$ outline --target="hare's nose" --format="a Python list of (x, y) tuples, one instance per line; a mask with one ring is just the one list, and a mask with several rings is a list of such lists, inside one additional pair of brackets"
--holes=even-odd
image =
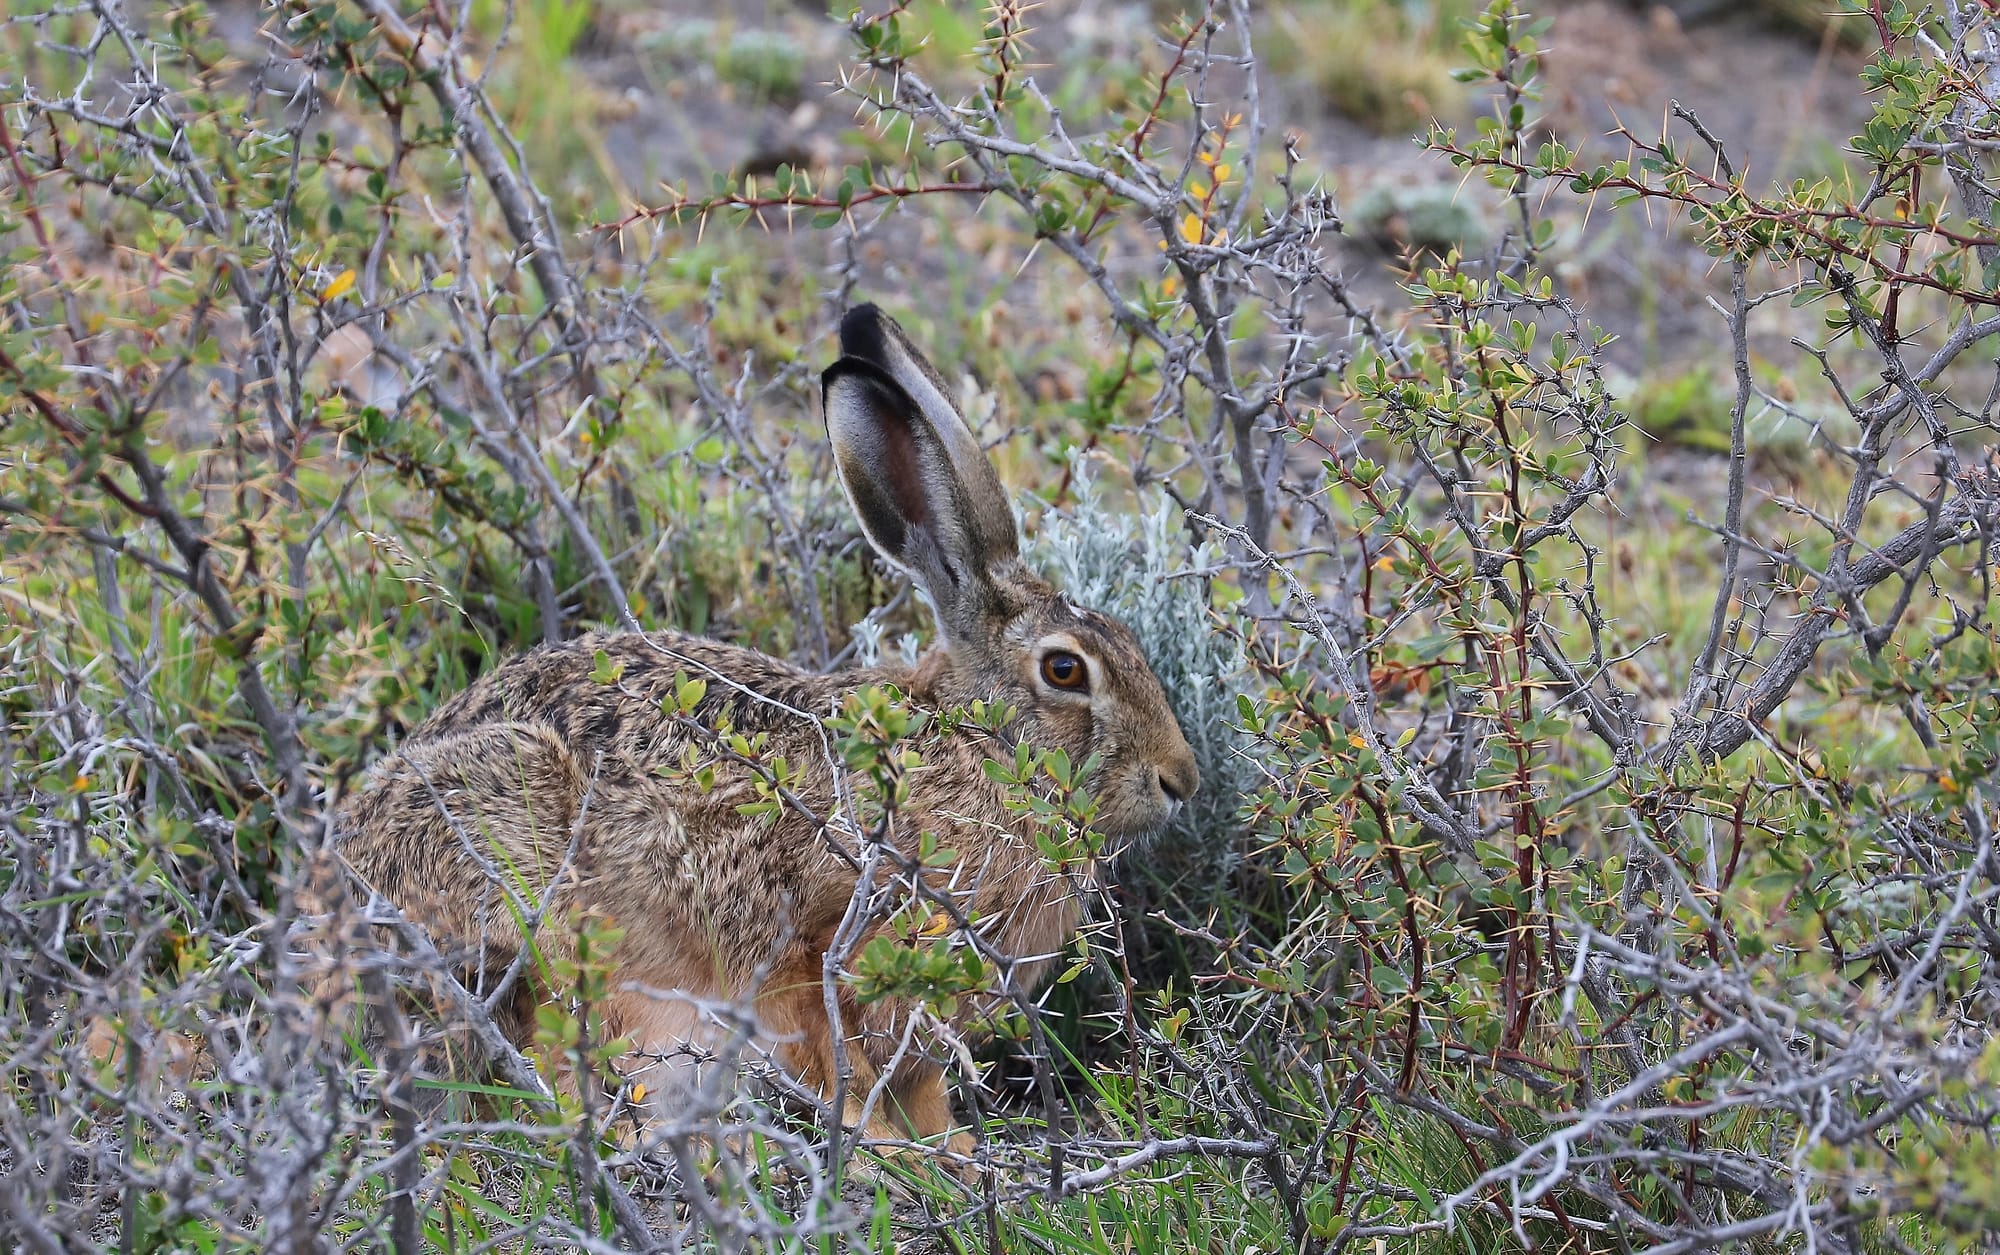
[(1191, 755), (1168, 762), (1156, 770), (1156, 776), (1162, 793), (1173, 802), (1184, 803), (1193, 797), (1199, 786), (1199, 771)]

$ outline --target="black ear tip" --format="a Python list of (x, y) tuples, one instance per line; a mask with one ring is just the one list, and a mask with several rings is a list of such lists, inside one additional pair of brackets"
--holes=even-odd
[(839, 337), (843, 354), (879, 363), (886, 359), (885, 326), (888, 320), (878, 307), (871, 303), (864, 303), (853, 307), (843, 316), (840, 326)]

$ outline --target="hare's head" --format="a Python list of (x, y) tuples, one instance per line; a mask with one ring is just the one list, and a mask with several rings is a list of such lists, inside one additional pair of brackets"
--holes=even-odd
[(1109, 835), (1130, 837), (1157, 827), (1199, 787), (1198, 767), (1147, 659), (1130, 629), (1112, 617), (1076, 606), (1022, 563), (1016, 520), (1000, 481), (942, 379), (892, 320), (868, 304), (849, 311), (840, 328), (842, 357), (823, 373), (823, 407), (840, 477), (867, 536), (885, 559), (910, 574), (935, 609), (944, 655), (938, 689), (948, 701), (994, 700), (1019, 711), (1015, 732), (1031, 746), (1065, 749), (1075, 762), (1100, 754), (1101, 768), (1092, 788), (1100, 803), (1099, 826)]

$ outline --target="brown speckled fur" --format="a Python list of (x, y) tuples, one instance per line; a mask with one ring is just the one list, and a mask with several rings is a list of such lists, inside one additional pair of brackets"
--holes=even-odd
[[(1012, 509), (940, 380), (892, 321), (864, 305), (842, 324), (843, 359), (827, 372), (827, 412), (845, 484), (872, 541), (916, 578), (937, 608), (943, 642), (910, 667), (816, 675), (747, 649), (672, 632), (590, 635), (515, 657), (447, 702), (379, 768), (337, 821), (337, 849), (354, 875), (424, 926), (475, 982), (506, 970), (522, 939), (495, 867), (530, 903), (555, 892), (535, 942), (546, 959), (568, 954), (579, 908), (609, 917), (625, 930), (615, 958), (617, 981), (712, 1001), (752, 997), (761, 1035), (791, 1072), (824, 1093), (831, 1088), (835, 1055), (823, 996), (822, 961), (856, 888), (850, 841), (793, 809), (746, 818), (737, 807), (758, 799), (751, 772), (717, 758), (661, 710), (681, 676), (708, 679), (695, 722), (767, 734), (764, 762), (779, 755), (802, 772), (792, 789), (817, 816), (835, 814), (836, 781), (819, 723), (855, 689), (892, 683), (926, 709), (955, 709), (982, 698), (1019, 712), (1003, 739), (965, 732), (938, 740), (915, 771), (895, 841), (909, 854), (925, 829), (958, 860), (932, 874), (1013, 965), (1019, 987), (1034, 989), (1078, 922), (1074, 887), (1043, 863), (981, 765), (986, 753), (1010, 754), (1009, 739), (1103, 760), (1094, 788), (1107, 834), (1131, 838), (1157, 826), (1199, 783), (1191, 753), (1131, 632), (1112, 618), (1074, 606), (1019, 562)], [(917, 1051), (898, 1065), (870, 1135), (936, 1137), (953, 1123), (940, 1067)], [(701, 1044), (704, 1030), (690, 1004), (647, 992), (619, 992), (607, 1010), (608, 1028), (657, 1058)], [(854, 1005), (841, 988), (852, 1080), (848, 1119), (895, 1051), (904, 1007)], [(1061, 693), (1040, 678), (1041, 657), (1056, 648), (1087, 660), (1090, 692)], [(675, 768), (689, 755), (718, 764), (714, 787), (704, 793)], [(524, 1040), (536, 992), (531, 980), (505, 1027)], [(675, 1063), (646, 1072), (649, 1087), (671, 1102)], [(620, 669), (614, 683), (592, 679), (598, 650)]]

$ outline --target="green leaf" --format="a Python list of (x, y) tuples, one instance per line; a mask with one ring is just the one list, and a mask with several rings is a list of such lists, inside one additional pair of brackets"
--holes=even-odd
[(624, 659), (613, 660), (605, 650), (599, 649), (594, 652), (591, 679), (599, 685), (608, 685), (616, 683), (623, 675), (625, 667)]
[(676, 686), (675, 701), (679, 711), (683, 714), (692, 715), (705, 697), (707, 690), (707, 681), (699, 676), (680, 681)]

